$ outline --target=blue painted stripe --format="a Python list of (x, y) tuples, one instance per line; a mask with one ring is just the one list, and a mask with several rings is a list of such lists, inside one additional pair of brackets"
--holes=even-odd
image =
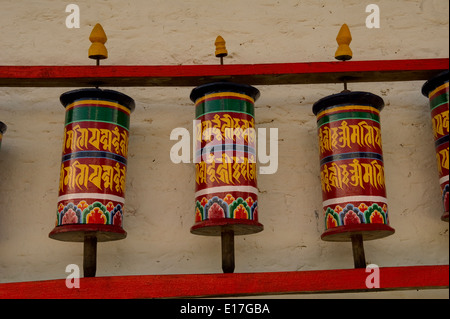
[(79, 158), (101, 158), (110, 159), (121, 163), (125, 165), (127, 165), (127, 159), (122, 156), (112, 153), (108, 152), (94, 151), (79, 151), (81, 152), (76, 152), (64, 155), (62, 158), (62, 162)]
[(382, 155), (378, 153), (368, 152), (354, 152), (350, 153), (347, 153), (332, 155), (326, 157), (321, 160), (320, 163), (321, 166), (327, 163), (335, 161), (352, 159), (363, 158), (376, 159), (382, 162), (383, 162), (383, 157)]
[(255, 148), (249, 147), (248, 145), (230, 144), (220, 144), (222, 145), (207, 146), (197, 151), (196, 152), (196, 157), (200, 157), (201, 155), (206, 153), (206, 154), (214, 152), (236, 151), (249, 153), (255, 155), (256, 155), (256, 151)]
[(435, 142), (435, 146), (436, 148), (445, 143), (448, 143), (449, 141), (449, 135), (445, 135), (443, 136), (437, 140)]

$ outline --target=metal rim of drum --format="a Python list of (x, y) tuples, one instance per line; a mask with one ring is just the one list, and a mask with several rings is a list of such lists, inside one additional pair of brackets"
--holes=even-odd
[(355, 91), (353, 92), (345, 92), (339, 93), (325, 97), (317, 101), (313, 106), (312, 110), (315, 115), (324, 110), (341, 105), (365, 105), (374, 107), (380, 111), (384, 108), (384, 102), (382, 98), (372, 93), (368, 92)]
[(449, 71), (447, 70), (440, 73), (434, 77), (424, 83), (424, 84), (421, 91), (424, 96), (428, 98), (429, 93), (444, 83), (444, 82), (449, 81)]
[(4, 134), (5, 133), (7, 129), (7, 125), (5, 123), (1, 122), (0, 123), (0, 134)]
[(201, 85), (193, 89), (190, 95), (191, 101), (195, 103), (197, 99), (207, 94), (210, 94), (222, 92), (230, 92), (241, 93), (247, 95), (251, 97), (256, 101), (260, 95), (260, 91), (254, 87), (246, 84), (241, 84), (230, 82), (214, 82), (202, 85)]
[(65, 107), (70, 104), (77, 100), (84, 98), (95, 98), (107, 100), (111, 100), (115, 101), (119, 104), (128, 108), (132, 112), (135, 108), (135, 102), (132, 98), (127, 95), (117, 91), (112, 90), (91, 88), (85, 89), (78, 89), (63, 93), (60, 97), (60, 100), (63, 106)]
[(76, 242), (83, 242), (86, 234), (91, 234), (97, 237), (98, 242), (103, 242), (124, 239), (127, 235), (126, 231), (121, 228), (122, 227), (112, 225), (92, 224), (70, 224), (66, 225), (57, 226), (50, 232), (49, 237), (53, 239), (61, 241)]
[[(333, 228), (328, 229), (321, 234), (321, 239), (325, 241), (340, 242), (350, 242), (352, 236), (357, 235), (362, 235), (363, 240), (365, 241), (384, 238), (389, 236), (395, 233), (395, 229), (385, 224), (358, 224), (354, 225), (350, 225), (340, 226)], [(344, 230), (340, 227), (345, 227), (346, 229)]]
[(224, 218), (219, 221), (215, 220), (205, 220), (196, 224), (192, 226), (190, 231), (192, 234), (208, 236), (220, 236), (223, 231), (228, 230), (233, 230), (234, 235), (246, 235), (251, 234), (258, 233), (264, 230), (264, 226), (260, 223), (252, 220)]

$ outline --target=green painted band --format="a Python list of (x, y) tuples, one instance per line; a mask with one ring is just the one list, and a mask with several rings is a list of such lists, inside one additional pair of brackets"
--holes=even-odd
[(325, 124), (336, 121), (343, 120), (371, 120), (380, 123), (379, 120), (379, 116), (375, 114), (366, 112), (344, 112), (346, 113), (341, 113), (329, 115), (323, 117), (319, 120), (317, 122), (318, 127), (320, 127)]
[(232, 99), (217, 99), (213, 100), (208, 100), (204, 102), (197, 105), (195, 111), (195, 117), (198, 118), (205, 114), (216, 112), (230, 112), (245, 113), (254, 117), (254, 104), (250, 102), (244, 100)]
[(111, 124), (119, 126), (123, 128), (127, 131), (129, 131), (130, 130), (126, 127), (121, 125), (122, 124), (114, 123), (109, 121), (95, 120), (81, 120), (77, 121), (74, 121), (65, 123), (65, 127), (66, 126), (73, 123), (86, 122), (103, 123)]
[(231, 112), (236, 113), (245, 114), (253, 118), (254, 118), (254, 115), (249, 113), (243, 112), (239, 112), (227, 110), (225, 111), (215, 111), (207, 112), (195, 118), (198, 119), (203, 116), (205, 115), (212, 114), (223, 113), (227, 113)]
[(119, 125), (123, 127), (128, 130), (130, 122), (130, 117), (126, 114), (115, 109), (104, 107), (79, 107), (67, 110), (65, 120), (66, 125), (73, 122), (88, 121), (93, 121), (104, 122)]
[(444, 104), (448, 104), (449, 102), (449, 98), (448, 94), (443, 94), (439, 96), (430, 101), (430, 109), (432, 110)]

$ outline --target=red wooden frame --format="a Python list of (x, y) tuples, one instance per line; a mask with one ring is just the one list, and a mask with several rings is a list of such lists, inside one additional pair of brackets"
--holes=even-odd
[(345, 269), (290, 272), (215, 274), (169, 275), (151, 275), (80, 278), (80, 288), (67, 288), (64, 279), (28, 282), (8, 283), (0, 284), (0, 299), (117, 299), (206, 297), (221, 296), (226, 297), (247, 295), (248, 296), (284, 294), (379, 291), (425, 289), (449, 289), (449, 265), (444, 265), (427, 266), (384, 267), (379, 268), (380, 280), (380, 288), (367, 289), (366, 282), (367, 277), (372, 274), (364, 269)]
[[(224, 274), (164, 275), (123, 276), (111, 277), (84, 278), (80, 279), (80, 288), (67, 289), (64, 279), (0, 284), (0, 298), (5, 299), (78, 299), (101, 298), (113, 299), (124, 298), (164, 298), (230, 296), (276, 294), (290, 294), (395, 290), (449, 288), (449, 265), (439, 265), (437, 266), (380, 267), (380, 288), (367, 289), (365, 282), (368, 274), (364, 269), (347, 269), (292, 272)], [(254, 85), (306, 84), (352, 82), (381, 82), (427, 80), (449, 68), (449, 58), (435, 59), (293, 63), (266, 64), (143, 66), (0, 66), (0, 87), (36, 87), (127, 86), (143, 87), (148, 86), (186, 86), (193, 87), (210, 82), (226, 80)]]
[(445, 58), (435, 59), (359, 61), (346, 61), (299, 63), (203, 65), (130, 66), (0, 66), (0, 86), (7, 87), (69, 87), (92, 86), (140, 87), (151, 86), (187, 86), (194, 87), (201, 84), (224, 80), (256, 85), (306, 84), (325, 83), (356, 82), (380, 82), (426, 80), (449, 68), (449, 59)]

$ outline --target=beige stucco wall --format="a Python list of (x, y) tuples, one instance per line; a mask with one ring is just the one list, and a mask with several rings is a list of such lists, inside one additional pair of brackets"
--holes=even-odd
[[(109, 59), (102, 65), (139, 65), (216, 64), (214, 41), (219, 34), (226, 38), (229, 55), (225, 60), (226, 64), (332, 61), (336, 47), (335, 37), (342, 22), (349, 25), (353, 38), (351, 45), (355, 60), (449, 58), (449, 2), (445, 0), (376, 1), (381, 13), (381, 28), (367, 29), (365, 6), (375, 1), (258, 0), (206, 1), (146, 0), (130, 1), (74, 1), (81, 9), (81, 28), (66, 29), (66, 1), (28, 1), (0, 0), (0, 65), (94, 65), (94, 61), (87, 58), (88, 36), (96, 22), (101, 22), (108, 36)], [(175, 127), (185, 127), (192, 133), (193, 106), (189, 96), (192, 87), (172, 88), (113, 88), (134, 98), (137, 104), (131, 120), (124, 229), (129, 233), (125, 240), (98, 244), (98, 276), (147, 274), (212, 273), (221, 272), (220, 239), (193, 235), (188, 232), (194, 221), (194, 164), (173, 164), (168, 154), (174, 142), (168, 138)], [(262, 233), (236, 238), (236, 272), (261, 272), (353, 268), (351, 245), (347, 243), (328, 243), (320, 240), (324, 222), (319, 173), (318, 146), (315, 117), (310, 109), (317, 99), (343, 90), (341, 84), (258, 86), (262, 96), (256, 103), (256, 127), (279, 128), (279, 162), (277, 174), (258, 176), (260, 222), (266, 227)], [(0, 153), (0, 283), (65, 278), (65, 266), (71, 263), (82, 266), (82, 244), (53, 241), (47, 237), (54, 225), (58, 186), (64, 115), (58, 96), (72, 88), (2, 88), (0, 92), (0, 120), (8, 125)], [(390, 208), (390, 223), (397, 233), (387, 238), (365, 243), (367, 261), (381, 266), (439, 265), (449, 263), (448, 223), (440, 221), (442, 208), (428, 102), (419, 92), (424, 81), (350, 84), (348, 89), (369, 91), (383, 97), (386, 106), (381, 115), (386, 184)], [(448, 290), (434, 290), (425, 292), (381, 293), (385, 298), (448, 297)]]

